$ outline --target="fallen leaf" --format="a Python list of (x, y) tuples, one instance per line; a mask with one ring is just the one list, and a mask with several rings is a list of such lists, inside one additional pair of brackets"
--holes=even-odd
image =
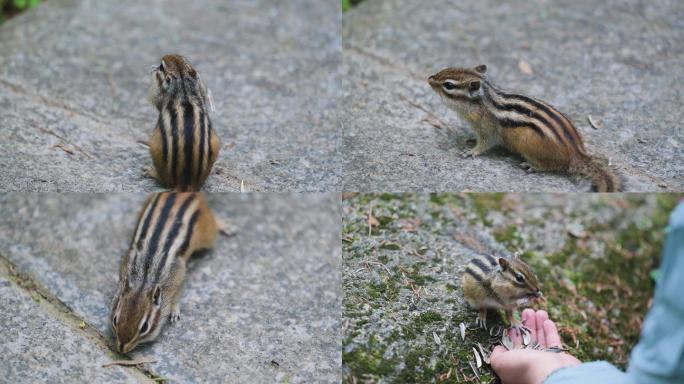
[(520, 60), (518, 64), (519, 65), (519, 69), (525, 74), (530, 75), (534, 73), (530, 64), (524, 60)]
[(61, 143), (53, 146), (61, 149), (67, 153), (71, 155), (75, 154), (74, 153), (74, 151), (65, 144), (63, 143)]

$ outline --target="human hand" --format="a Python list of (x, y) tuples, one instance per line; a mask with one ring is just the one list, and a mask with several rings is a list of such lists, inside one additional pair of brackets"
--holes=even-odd
[[(521, 349), (522, 338), (518, 331), (513, 330), (509, 332), (515, 348), (509, 351), (504, 346), (496, 346), (490, 357), (491, 365), (504, 384), (540, 384), (553, 372), (558, 369), (581, 364), (581, 362), (573, 356), (565, 352), (558, 353), (546, 352), (541, 350)], [(554, 322), (549, 320), (547, 312), (542, 310), (536, 312), (531, 309), (525, 309), (522, 313), (522, 323), (531, 330), (531, 340), (536, 340), (542, 348), (561, 347), (561, 340)]]

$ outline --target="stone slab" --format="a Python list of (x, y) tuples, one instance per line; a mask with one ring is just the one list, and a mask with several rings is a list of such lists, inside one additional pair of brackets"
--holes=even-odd
[[(599, 4), (587, 1), (434, 1), (429, 4), (416, 0), (368, 0), (343, 15), (343, 96), (345, 111), (341, 119), (344, 130), (344, 189), (364, 191), (443, 191), (456, 190), (493, 191), (587, 191), (589, 186), (557, 175), (528, 175), (516, 166), (521, 160), (501, 150), (475, 159), (462, 159), (459, 154), (474, 144), (465, 142), (474, 135), (427, 85), (426, 77), (445, 67), (487, 64), (490, 79), (505, 89), (535, 96), (551, 103), (572, 119), (584, 137), (589, 151), (604, 155), (620, 168), (629, 191), (684, 190), (684, 132), (681, 128), (683, 95), (677, 86), (683, 75), (679, 69), (684, 58), (684, 49), (679, 42), (684, 38), (684, 7), (681, 2), (610, 1)], [(427, 110), (454, 130), (438, 129), (426, 121)], [(531, 65), (532, 73), (528, 75), (519, 69), (521, 60)], [(586, 121), (589, 114), (602, 126), (593, 130)]]
[(48, 382), (55, 383), (133, 383), (148, 382), (140, 372), (136, 373), (131, 370), (115, 366), (103, 368), (102, 365), (110, 362), (111, 358), (99, 347), (78, 330), (58, 320), (36, 301), (31, 295), (14, 284), (4, 273), (0, 273), (0, 353), (3, 357), (0, 363), (0, 376), (3, 382), (12, 383)]
[[(335, 382), (339, 379), (341, 360), (340, 312), (341, 302), (340, 196), (333, 194), (278, 195), (260, 194), (212, 194), (207, 198), (217, 216), (231, 221), (239, 230), (233, 238), (219, 237), (215, 251), (191, 261), (182, 300), (182, 317), (180, 322), (166, 328), (156, 342), (133, 351), (132, 357), (153, 356), (160, 361), (150, 367), (156, 374), (182, 382)], [(143, 194), (16, 194), (0, 195), (0, 249), (12, 263), (51, 292), (109, 339), (108, 311), (117, 283), (118, 263), (128, 246), (139, 210), (147, 196)]]
[[(157, 119), (156, 110), (146, 101), (151, 69), (165, 53), (183, 53), (198, 70), (212, 92), (216, 108), (212, 118), (223, 145), (214, 173), (207, 181), (206, 191), (237, 191), (244, 180), (246, 189), (254, 191), (338, 191), (341, 179), (338, 155), (340, 140), (336, 109), (339, 105), (340, 21), (339, 2), (306, 0), (282, 2), (265, 0), (224, 2), (216, 0), (192, 1), (118, 1), (52, 0), (3, 24), (0, 28), (0, 150), (0, 190), (63, 191), (149, 191), (161, 188), (142, 174), (141, 168), (151, 164), (147, 148), (137, 142), (147, 140)], [(73, 154), (54, 145), (64, 144)]]

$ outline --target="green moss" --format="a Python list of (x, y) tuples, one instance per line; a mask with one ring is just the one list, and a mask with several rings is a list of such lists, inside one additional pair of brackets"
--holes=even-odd
[[(657, 268), (667, 219), (679, 195), (612, 195), (603, 197), (587, 196), (591, 204), (577, 205), (584, 209), (568, 210), (561, 201), (545, 208), (550, 216), (560, 214), (564, 223), (574, 216), (584, 227), (587, 237), (559, 236), (561, 249), (553, 253), (541, 253), (534, 246), (534, 238), (547, 223), (544, 219), (522, 217), (528, 220), (520, 225), (520, 214), (527, 214), (524, 206), (512, 210), (513, 204), (530, 204), (530, 200), (513, 195), (445, 194), (372, 194), (358, 195), (345, 201), (343, 256), (346, 268), (365, 277), (345, 277), (344, 316), (351, 324), (345, 332), (343, 363), (349, 375), (345, 381), (440, 382), (451, 369), (452, 375), (447, 382), (458, 382), (453, 373), (470, 372), (468, 361), (473, 359), (472, 346), (479, 341), (484, 347), (489, 345), (489, 334), (483, 330), (468, 330), (465, 342), (460, 339), (458, 324), (472, 322), (475, 312), (460, 306), (458, 282), (442, 273), (452, 266), (434, 243), (434, 239), (451, 239), (455, 219), (446, 213), (451, 210), (456, 218), (475, 218), (474, 222), (511, 251), (526, 250), (520, 257), (531, 264), (539, 277), (548, 302), (540, 304), (560, 326), (563, 339), (577, 357), (585, 361), (603, 359), (624, 367), (629, 352), (639, 336), (639, 320), (643, 318), (654, 285), (649, 272)], [(380, 223), (368, 238), (367, 216), (370, 208)], [(488, 321), (490, 325), (505, 323), (501, 315), (491, 312)], [(483, 366), (480, 382), (489, 382), (493, 377), (488, 367)], [(382, 241), (400, 244), (400, 249), (381, 249)], [(404, 220), (424, 221), (407, 231)], [(382, 322), (391, 326), (378, 326), (377, 311), (382, 311)], [(491, 210), (497, 211), (495, 223), (487, 221)], [(374, 278), (368, 278), (371, 268)]]
[(396, 280), (390, 277), (384, 277), (381, 282), (371, 282), (368, 287), (368, 291), (369, 295), (372, 299), (377, 299), (382, 298), (385, 300), (390, 302), (395, 301), (399, 294), (399, 288), (397, 284)]
[(370, 375), (385, 376), (393, 373), (396, 361), (383, 358), (386, 347), (373, 336), (371, 336), (366, 346), (360, 346), (349, 352), (343, 352), (342, 359), (343, 363), (350, 367), (355, 374), (359, 376), (370, 374)]

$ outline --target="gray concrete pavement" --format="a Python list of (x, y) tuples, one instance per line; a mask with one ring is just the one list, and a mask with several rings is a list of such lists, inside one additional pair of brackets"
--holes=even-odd
[[(611, 1), (599, 3), (588, 1), (470, 1), (368, 0), (346, 13), (343, 18), (343, 96), (345, 111), (341, 119), (343, 127), (344, 190), (373, 191), (462, 191), (587, 191), (589, 184), (573, 182), (562, 176), (549, 174), (528, 174), (516, 166), (521, 160), (500, 149), (474, 159), (463, 159), (458, 154), (474, 144), (465, 142), (474, 136), (472, 130), (444, 105), (425, 82), (428, 76), (445, 67), (487, 64), (490, 79), (503, 88), (540, 98), (554, 105), (573, 120), (583, 136), (590, 152), (602, 154), (618, 166), (629, 191), (684, 190), (684, 131), (681, 125), (684, 97), (678, 85), (682, 79), (684, 25), (682, 21), (684, 6), (678, 1), (641, 2), (637, 1)], [(453, 130), (438, 128), (424, 119), (433, 114)], [(599, 129), (592, 129), (587, 122), (588, 114), (601, 125)], [(521, 61), (530, 65), (531, 75), (520, 70)]]
[[(234, 194), (212, 194), (207, 199), (217, 216), (231, 221), (239, 229), (235, 237), (219, 237), (214, 251), (191, 261), (181, 304), (181, 321), (167, 327), (157, 341), (134, 351), (130, 357), (154, 357), (158, 363), (147, 365), (150, 374), (177, 382), (335, 382), (339, 380), (341, 359), (340, 315), (341, 297), (340, 198), (333, 194), (293, 195)], [(120, 382), (145, 378), (145, 373), (113, 368), (103, 371), (100, 364), (116, 357), (112, 350), (108, 318), (109, 306), (116, 287), (119, 261), (127, 248), (145, 194), (12, 194), (0, 195), (0, 255), (4, 264), (11, 265), (31, 284), (22, 284), (23, 292), (1, 275), (0, 303), (3, 332), (23, 340), (1, 345), (0, 350), (6, 358), (0, 365), (0, 371), (19, 376), (33, 365), (27, 357), (44, 361), (42, 369), (68, 379), (70, 367), (88, 372), (85, 378), (109, 377), (108, 381)], [(84, 320), (88, 327), (83, 331), (51, 312), (44, 313), (30, 302), (34, 284), (64, 306), (71, 317)], [(23, 318), (37, 316), (36, 320), (21, 323)], [(57, 349), (61, 338), (69, 343)], [(34, 338), (41, 339), (41, 343), (28, 342)]]
[(339, 105), (340, 21), (339, 2), (306, 0), (282, 2), (276, 1), (123, 1), (53, 0), (5, 22), (0, 28), (0, 170), (0, 190), (63, 191), (147, 191), (160, 189), (156, 182), (142, 175), (142, 166), (152, 165), (147, 148), (136, 141), (148, 139), (158, 116), (147, 100), (150, 69), (167, 53), (182, 53), (196, 67), (213, 93), (216, 110), (211, 116), (223, 145), (215, 170), (204, 187), (208, 191), (237, 191), (243, 181), (247, 190), (282, 191), (338, 191), (341, 178), (338, 155), (340, 141), (336, 110)]

